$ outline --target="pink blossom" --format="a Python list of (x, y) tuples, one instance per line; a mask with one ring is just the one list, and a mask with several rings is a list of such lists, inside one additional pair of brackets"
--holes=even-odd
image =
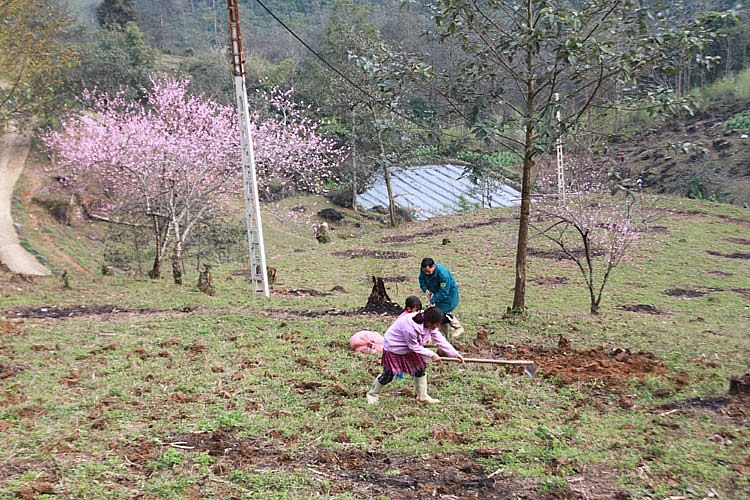
[[(171, 244), (178, 255), (192, 227), (210, 212), (221, 208), (226, 200), (242, 192), (241, 155), (236, 109), (187, 93), (188, 80), (163, 77), (152, 80), (152, 88), (144, 91), (144, 102), (130, 101), (121, 93), (114, 95), (88, 90), (81, 96), (87, 112), (64, 121), (59, 131), (50, 131), (42, 139), (52, 154), (52, 172), (62, 178), (67, 189), (86, 195), (97, 215), (140, 224), (145, 218), (153, 222), (158, 257)], [(345, 152), (318, 132), (318, 123), (309, 118), (292, 100), (292, 92), (275, 89), (262, 95), (271, 112), (253, 114), (252, 131), (260, 192), (268, 193), (274, 183), (299, 191), (322, 192), (331, 177), (331, 170), (343, 160)]]

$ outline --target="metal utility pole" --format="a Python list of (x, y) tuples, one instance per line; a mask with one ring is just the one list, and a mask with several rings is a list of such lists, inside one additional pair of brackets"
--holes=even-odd
[[(556, 143), (557, 157), (557, 182), (559, 199), (564, 202), (566, 197), (564, 174), (563, 144), (561, 131), (558, 131), (558, 135)], [(555, 100), (557, 104), (556, 117), (559, 126), (561, 120), (561, 116), (559, 104), (559, 94), (555, 92)]]
[(255, 293), (262, 293), (266, 297), (270, 296), (263, 238), (253, 145), (250, 128), (250, 122), (245, 81), (244, 59), (243, 57), (239, 15), (238, 0), (227, 0), (234, 80), (241, 137), (242, 163), (243, 179), (250, 258), (251, 279)]

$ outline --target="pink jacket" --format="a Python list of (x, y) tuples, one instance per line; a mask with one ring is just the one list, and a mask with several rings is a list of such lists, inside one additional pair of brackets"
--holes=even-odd
[(422, 324), (418, 324), (413, 321), (413, 317), (419, 313), (415, 312), (413, 313), (403, 314), (396, 319), (388, 329), (385, 334), (384, 339), (383, 349), (392, 353), (402, 355), (412, 351), (427, 357), (433, 357), (435, 352), (424, 347), (428, 342), (432, 339), (437, 347), (443, 351), (448, 357), (455, 357), (458, 353), (453, 346), (449, 343), (438, 329), (430, 330), (426, 330)]

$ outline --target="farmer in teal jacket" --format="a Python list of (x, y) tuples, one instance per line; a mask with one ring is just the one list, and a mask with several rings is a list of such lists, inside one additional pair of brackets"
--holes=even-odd
[(448, 335), (449, 326), (452, 330), (452, 337), (459, 337), (464, 331), (464, 330), (457, 318), (451, 313), (458, 305), (460, 300), (458, 286), (450, 271), (445, 267), (437, 263), (431, 258), (424, 258), (421, 263), (421, 268), (419, 276), (420, 289), (427, 294), (429, 300), (428, 307), (430, 304), (439, 308), (445, 315), (445, 320), (440, 329), (444, 335)]

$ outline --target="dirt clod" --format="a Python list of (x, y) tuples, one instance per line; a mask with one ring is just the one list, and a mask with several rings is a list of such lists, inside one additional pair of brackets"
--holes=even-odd
[[(663, 375), (666, 371), (664, 365), (654, 354), (646, 352), (632, 352), (628, 349), (615, 349), (608, 352), (601, 346), (592, 349), (580, 351), (573, 348), (569, 340), (562, 335), (558, 339), (558, 345), (555, 349), (539, 346), (512, 345), (508, 346), (491, 346), (487, 349), (475, 345), (461, 347), (466, 356), (501, 359), (521, 359), (533, 361), (539, 368), (539, 377), (554, 379), (561, 384), (585, 383), (594, 382), (614, 390), (628, 384), (630, 380), (643, 378), (650, 375)], [(521, 374), (524, 367), (517, 367), (516, 371)]]
[(136, 309), (132, 308), (125, 308), (110, 304), (104, 305), (92, 305), (86, 306), (82, 305), (63, 307), (52, 306), (20, 309), (3, 313), (6, 317), (44, 319), (56, 319), (76, 316), (97, 315), (123, 313), (128, 313), (151, 314), (164, 311), (152, 309), (140, 308)]
[[(566, 498), (575, 499), (587, 497), (570, 488), (546, 492), (536, 481), (486, 471), (480, 460), (501, 455), (503, 450), (478, 448), (473, 456), (452, 456), (420, 457), (404, 456), (354, 449), (309, 448), (294, 455), (285, 451), (281, 433), (271, 439), (247, 437), (231, 428), (225, 428), (212, 432), (199, 432), (169, 436), (162, 439), (165, 448), (174, 445), (194, 453), (207, 453), (218, 460), (211, 470), (216, 476), (225, 476), (236, 470), (246, 468), (257, 470), (297, 470), (304, 468), (327, 479), (330, 494), (349, 493), (361, 498), (425, 499), (432, 498), (486, 498), (499, 499), (524, 498), (545, 499)], [(576, 481), (577, 488), (589, 488), (600, 492), (605, 491), (611, 494), (608, 498), (617, 498), (620, 493), (614, 483), (614, 474), (596, 474)], [(127, 454), (129, 462), (143, 464), (161, 451), (153, 447), (145, 449), (131, 445), (120, 450), (118, 454)], [(462, 443), (467, 441), (460, 433), (445, 429), (435, 429), (430, 436), (434, 439)], [(349, 443), (350, 437), (343, 432), (334, 437), (334, 441), (344, 444)]]
[(635, 305), (624, 305), (616, 306), (616, 308), (621, 310), (633, 312), (640, 312), (657, 315), (662, 313), (653, 305), (647, 304), (637, 304)]
[(411, 258), (413, 255), (403, 252), (383, 250), (378, 251), (362, 249), (361, 250), (341, 251), (333, 252), (332, 255), (343, 258), (360, 258), (365, 257), (388, 260), (395, 259), (402, 259)]

